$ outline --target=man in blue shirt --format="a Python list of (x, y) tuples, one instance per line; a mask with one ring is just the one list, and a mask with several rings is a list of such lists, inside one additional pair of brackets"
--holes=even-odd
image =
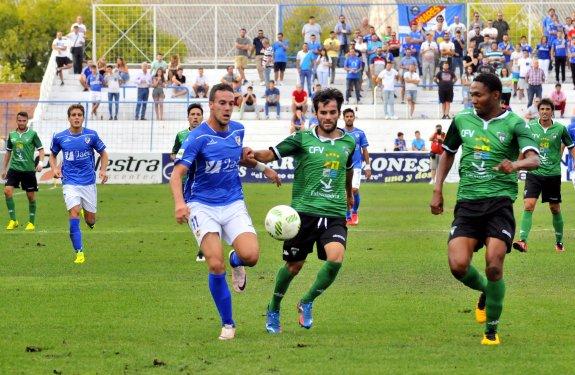
[(314, 63), (315, 62), (314, 58), (315, 54), (310, 51), (306, 42), (302, 46), (302, 50), (298, 52), (296, 59), (296, 66), (299, 72), (300, 82), (301, 86), (306, 88), (305, 83), (307, 79), (307, 90), (308, 95), (311, 95), (312, 75)]
[[(94, 227), (96, 220), (97, 201), (95, 163), (94, 150), (100, 154), (99, 174), (102, 184), (107, 181), (108, 154), (105, 149), (106, 147), (94, 130), (86, 129), (82, 127), (84, 121), (85, 111), (83, 105), (75, 104), (69, 107), (67, 112), (70, 128), (53, 136), (49, 162), (55, 178), (62, 178), (64, 200), (69, 214), (69, 222), (70, 238), (76, 254), (75, 263), (82, 264), (85, 260), (82, 241), (82, 234), (80, 228), (80, 218), (82, 209), (85, 222), (90, 228)], [(63, 154), (63, 160), (61, 168), (57, 165), (57, 155), (61, 150)]]
[(352, 158), (353, 169), (352, 190), (354, 198), (354, 203), (350, 212), (349, 208), (346, 217), (347, 225), (358, 225), (359, 222), (358, 211), (360, 203), (360, 197), (359, 190), (361, 182), (362, 161), (365, 161), (365, 165), (363, 168), (366, 180), (371, 179), (371, 170), (369, 154), (367, 147), (369, 146), (365, 133), (358, 128), (354, 127), (355, 113), (351, 108), (348, 108), (343, 111), (343, 115), (345, 126), (344, 130), (356, 140), (356, 146)]
[[(322, 45), (318, 38), (317, 38), (315, 34), (310, 35), (310, 40), (308, 43), (308, 48), (312, 55), (312, 68), (313, 76), (312, 83), (313, 85), (313, 80), (317, 79), (316, 67), (315, 62), (320, 53), (321, 48), (322, 50)], [(311, 91), (307, 94), (311, 95)]]
[(421, 75), (421, 63), (419, 58), (419, 54), (421, 47), (421, 45), (425, 39), (424, 35), (421, 30), (418, 30), (418, 26), (416, 23), (412, 23), (410, 27), (411, 29), (410, 33), (406, 36), (405, 40), (412, 48), (412, 50), (414, 46), (413, 56), (417, 59), (417, 63), (418, 69)]
[(288, 42), (283, 40), (283, 33), (278, 33), (276, 42), (272, 46), (274, 54), (274, 78), (277, 86), (281, 86), (283, 82), (284, 78), (284, 73), (286, 68), (287, 62), (287, 56)]
[(96, 65), (90, 60), (87, 63), (87, 65), (82, 72), (79, 78), (80, 83), (84, 89), (82, 90), (85, 92), (89, 91), (89, 88), (88, 79), (92, 73), (91, 67)]
[(98, 72), (97, 68), (94, 64), (91, 68), (91, 75), (87, 79), (88, 84), (90, 89), (90, 100), (92, 103), (91, 119), (97, 119), (97, 111), (99, 107), (101, 100), (101, 95), (102, 89), (104, 85), (104, 77)]
[(362, 62), (360, 58), (356, 55), (356, 51), (352, 49), (348, 52), (348, 56), (345, 61), (344, 70), (347, 72), (346, 77), (347, 86), (346, 89), (346, 95), (345, 99), (347, 104), (351, 95), (352, 87), (355, 92), (356, 98), (356, 103), (360, 103), (361, 95), (360, 96), (361, 86), (361, 75)]
[[(568, 45), (567, 41), (564, 37), (563, 31), (557, 31), (557, 38), (551, 42), (551, 57), (554, 58), (555, 66), (556, 79), (557, 83), (565, 83), (565, 69), (567, 57), (567, 51)], [(562, 80), (559, 82), (560, 75), (560, 71)]]
[[(244, 202), (239, 172), (239, 165), (254, 167), (279, 185), (278, 173), (252, 159), (246, 160), (254, 152), (250, 149), (243, 149), (244, 129), (243, 125), (231, 120), (234, 103), (234, 91), (230, 85), (223, 83), (212, 87), (209, 96), (210, 118), (190, 132), (176, 156), (174, 168), (170, 180), (170, 184), (175, 204), (175, 217), (178, 223), (188, 223), (206, 259), (209, 271), (208, 283), (211, 294), (221, 318), (222, 329), (219, 340), (229, 340), (235, 338), (235, 325), (232, 315), (231, 295), (226, 280), (225, 263), (221, 238), (234, 247), (229, 254), (229, 263), (233, 270), (232, 275), (233, 287), (236, 292), (242, 292), (247, 284), (244, 266), (254, 266), (259, 258), (259, 247), (256, 233)], [(182, 178), (191, 171), (194, 173), (193, 184), (189, 178), (182, 190)]]
[(412, 144), (411, 151), (427, 151), (425, 145), (425, 141), (421, 137), (420, 131), (416, 130), (415, 133), (415, 139), (413, 139)]

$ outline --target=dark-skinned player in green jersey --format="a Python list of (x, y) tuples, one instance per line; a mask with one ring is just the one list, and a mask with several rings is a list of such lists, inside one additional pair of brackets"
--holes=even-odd
[(563, 229), (564, 225), (560, 207), (561, 199), (561, 159), (565, 146), (569, 149), (570, 154), (575, 158), (575, 145), (565, 126), (558, 122), (553, 121), (554, 105), (550, 99), (542, 99), (538, 105), (539, 118), (533, 119), (528, 124), (535, 140), (539, 146), (541, 165), (538, 169), (529, 172), (526, 177), (524, 195), (524, 209), (521, 222), (520, 233), (520, 239), (513, 244), (514, 248), (522, 252), (527, 252), (527, 240), (532, 224), (532, 217), (538, 198), (542, 194), (542, 203), (549, 202), (549, 208), (552, 214), (552, 221), (555, 234), (555, 248), (557, 252), (564, 252), (563, 237)]
[[(524, 120), (512, 112), (501, 109), (502, 84), (497, 75), (489, 74), (478, 74), (471, 85), (470, 92), (473, 108), (461, 111), (453, 119), (443, 145), (445, 151), (440, 158), (432, 199), (430, 204), (431, 212), (435, 215), (443, 213), (443, 183), (453, 164), (456, 152), (461, 147), (462, 151), (459, 169), (460, 180), (458, 189), (453, 221), (448, 241), (448, 262), (453, 276), (468, 287), (481, 292), (475, 313), (478, 323), (485, 323), (485, 330), (481, 345), (499, 345), (498, 324), (502, 310), (505, 291), (503, 276), (503, 265), (506, 253), (511, 250), (515, 229), (513, 205), (518, 193), (517, 170), (535, 170), (540, 164), (537, 146)], [(473, 253), (486, 246), (485, 260), (485, 278), (471, 263)], [(518, 160), (520, 153), (524, 157)]]

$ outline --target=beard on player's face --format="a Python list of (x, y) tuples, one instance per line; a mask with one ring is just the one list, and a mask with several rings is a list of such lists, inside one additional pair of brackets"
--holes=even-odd
[(337, 128), (337, 119), (335, 120), (326, 120), (320, 121), (319, 126), (322, 130), (323, 131), (327, 133), (330, 133), (336, 130)]

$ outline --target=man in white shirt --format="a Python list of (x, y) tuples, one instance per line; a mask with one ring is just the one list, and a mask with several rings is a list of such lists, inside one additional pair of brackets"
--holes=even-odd
[(466, 39), (466, 34), (467, 30), (465, 24), (461, 23), (460, 21), (460, 17), (458, 16), (454, 16), (454, 23), (450, 25), (449, 26), (449, 30), (451, 34), (451, 35), (455, 35), (458, 30), (460, 31), (462, 36), (465, 41)]
[(393, 64), (392, 62), (387, 62), (385, 69), (379, 73), (378, 77), (378, 83), (381, 83), (383, 89), (384, 109), (385, 120), (391, 119), (395, 120), (399, 118), (395, 116), (394, 110), (394, 106), (395, 96), (394, 97), (395, 84), (398, 78), (398, 72), (392, 68)]
[(74, 74), (82, 74), (82, 66), (84, 55), (85, 38), (85, 34), (80, 32), (80, 29), (78, 25), (73, 25), (71, 34), (70, 32), (67, 37), (70, 42), (71, 52), (73, 59), (73, 70)]
[(519, 75), (518, 88), (517, 92), (520, 100), (524, 97), (525, 90), (527, 90), (529, 86), (525, 78), (532, 64), (532, 61), (527, 50), (522, 51), (523, 56), (517, 60), (519, 68)]
[(57, 73), (61, 81), (61, 85), (64, 85), (63, 75), (62, 70), (72, 68), (72, 62), (68, 56), (68, 47), (69, 45), (68, 40), (62, 37), (62, 32), (58, 31), (54, 40), (52, 44), (52, 49), (57, 52), (56, 59), (57, 69)]
[(407, 98), (409, 110), (409, 119), (412, 119), (415, 107), (417, 97), (417, 93), (418, 85), (420, 81), (419, 75), (417, 71), (417, 67), (415, 64), (411, 64), (408, 71), (403, 74), (403, 79), (405, 83), (405, 97)]
[(420, 55), (422, 67), (422, 77), (423, 87), (425, 88), (427, 82), (429, 91), (432, 89), (432, 85), (435, 75), (435, 58), (438, 52), (438, 45), (433, 40), (433, 35), (431, 32), (427, 32), (426, 36), (426, 40), (422, 43), (420, 51)]
[(147, 62), (143, 62), (141, 66), (142, 70), (137, 74), (134, 80), (137, 86), (137, 102), (135, 115), (135, 119), (145, 120), (145, 116), (148, 98), (149, 98), (149, 88), (152, 82), (152, 76), (149, 70), (149, 66)]
[(487, 22), (487, 26), (481, 31), (481, 35), (485, 37), (485, 36), (489, 35), (491, 39), (496, 40), (498, 34), (498, 30), (497, 29), (493, 27), (493, 22), (492, 20), (488, 20)]
[(70, 29), (72, 33), (74, 31), (74, 27), (78, 26), (80, 33), (81, 33), (85, 36), (87, 29), (86, 25), (83, 22), (83, 17), (81, 16), (77, 16), (76, 21), (76, 22), (72, 24)]
[(192, 86), (193, 89), (195, 93), (198, 98), (202, 97), (206, 97), (208, 92), (209, 92), (209, 86), (204, 75), (204, 70), (202, 67), (198, 68), (198, 74)]
[(455, 46), (451, 39), (450, 33), (446, 31), (444, 40), (439, 44), (440, 56), (440, 67), (443, 62), (448, 62), (451, 71), (453, 69), (452, 62), (452, 58), (455, 52)]
[(311, 35), (313, 34), (317, 36), (321, 36), (321, 25), (317, 24), (314, 16), (310, 16), (308, 22), (303, 26), (302, 31), (302, 35), (304, 38), (304, 42), (308, 44), (311, 40)]

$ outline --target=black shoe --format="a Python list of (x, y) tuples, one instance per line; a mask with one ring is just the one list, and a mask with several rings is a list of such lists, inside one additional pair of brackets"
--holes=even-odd
[(446, 115), (444, 115), (443, 114), (442, 119), (446, 119)]
[(59, 85), (63, 86), (64, 85), (64, 81), (61, 81), (61, 84)]
[(141, 117), (140, 120), (144, 121), (147, 119), (145, 117)]
[(113, 117), (111, 116), (110, 115), (109, 120), (113, 120)]
[(83, 92), (85, 92), (89, 91), (86, 87), (85, 89), (84, 87)]
[(114, 116), (114, 120), (118, 120), (117, 116)]
[(196, 261), (197, 262), (204, 262), (205, 260), (205, 258), (203, 253), (200, 249), (197, 254)]

